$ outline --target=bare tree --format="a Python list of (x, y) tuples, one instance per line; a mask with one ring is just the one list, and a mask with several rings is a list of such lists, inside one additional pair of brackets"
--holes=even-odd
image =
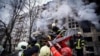
[(38, 1), (34, 0), (33, 2), (33, 5), (31, 4), (31, 0), (29, 0), (29, 12), (30, 24), (29, 33), (29, 37), (30, 39), (33, 29), (32, 31), (33, 27), (33, 24), (36, 19), (39, 12), (39, 6), (36, 6), (36, 2)]
[[(11, 34), (15, 24), (16, 20), (17, 18), (18, 20), (17, 16), (18, 18), (19, 14), (22, 10), (24, 6), (25, 2), (25, 0), (10, 0), (9, 6), (10, 5), (12, 9), (12, 12), (9, 14), (13, 15), (11, 16), (11, 20), (9, 22), (8, 26), (6, 28), (6, 37), (5, 35), (6, 38), (3, 45), (5, 49), (8, 48), (9, 48), (8, 52), (11, 53), (12, 48), (10, 47), (12, 47), (11, 42), (11, 38), (12, 40)], [(7, 48), (7, 43), (9, 43), (9, 46)]]
[[(7, 26), (6, 26), (5, 37), (6, 38), (3, 45), (5, 49), (7, 49), (10, 54), (12, 50), (12, 43), (11, 43), (12, 37), (11, 34), (13, 32), (14, 26), (17, 26), (15, 25), (17, 19), (21, 19), (24, 18), (25, 16), (21, 18), (19, 18), (20, 15), (20, 12), (24, 12), (23, 9), (24, 7), (29, 8), (27, 10), (29, 10), (29, 14), (28, 15), (29, 15), (29, 19), (30, 19), (30, 27), (29, 27), (29, 37), (31, 37), (31, 34), (32, 34), (32, 27), (33, 27), (33, 23), (34, 23), (34, 21), (36, 20), (37, 15), (39, 12), (38, 12), (38, 7), (35, 6), (36, 5), (36, 0), (34, 0), (34, 2), (31, 2), (31, 0), (9, 0), (10, 2), (8, 5), (10, 5), (12, 9), (11, 13), (10, 13), (12, 16), (10, 17), (11, 18)], [(23, 33), (22, 31), (20, 32), (20, 36)], [(26, 1), (30, 1), (28, 3)], [(21, 28), (21, 30), (24, 30)], [(5, 0), (6, 1), (6, 0)], [(18, 33), (18, 32), (17, 32)], [(9, 44), (9, 45), (8, 45)], [(7, 45), (8, 45), (8, 46)]]

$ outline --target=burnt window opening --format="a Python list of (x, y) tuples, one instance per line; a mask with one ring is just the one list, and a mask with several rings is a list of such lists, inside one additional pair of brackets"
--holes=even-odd
[(72, 19), (68, 19), (69, 23), (71, 20)]
[(92, 46), (87, 46), (86, 49), (87, 51), (94, 52), (94, 47)]
[(79, 25), (76, 25), (76, 27), (79, 27)]
[(94, 41), (93, 40), (92, 37), (84, 37), (85, 41), (90, 42)]
[(69, 23), (69, 26), (73, 25), (71, 24), (73, 23)]
[(100, 36), (98, 36), (98, 39), (100, 43)]
[(91, 31), (91, 22), (89, 21), (82, 21), (81, 23), (80, 21), (80, 26), (81, 26), (84, 33), (92, 32)]
[(72, 24), (75, 24), (75, 22), (72, 22)]
[(71, 18), (67, 20), (70, 22), (73, 22), (75, 20)]
[(79, 26), (78, 22), (75, 22), (77, 28), (78, 26), (79, 28)]
[(70, 29), (72, 24), (71, 23), (68, 24), (69, 26)]
[(86, 56), (95, 56), (94, 53), (87, 53)]
[(82, 28), (83, 32), (86, 33), (91, 32), (91, 29), (89, 28)]
[(71, 28), (71, 25), (69, 25), (69, 28)]
[(78, 22), (74, 22), (77, 24), (78, 26)]
[(76, 27), (74, 26), (76, 25), (72, 25), (72, 28)]
[(74, 21), (74, 19), (71, 20)]
[(100, 15), (100, 7), (99, 5), (97, 9), (96, 7), (96, 11), (97, 15)]
[(75, 26), (75, 24), (69, 23), (69, 28), (74, 28)]

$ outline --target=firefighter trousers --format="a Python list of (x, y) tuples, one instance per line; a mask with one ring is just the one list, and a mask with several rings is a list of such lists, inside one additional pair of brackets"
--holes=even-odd
[(77, 56), (84, 56), (83, 53), (83, 49), (76, 49), (76, 52)]

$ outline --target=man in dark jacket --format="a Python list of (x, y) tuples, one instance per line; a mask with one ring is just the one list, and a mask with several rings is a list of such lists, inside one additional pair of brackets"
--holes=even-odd
[(28, 49), (23, 52), (22, 56), (38, 56), (40, 48), (38, 48), (40, 47), (36, 45), (34, 46), (33, 47)]
[(85, 43), (85, 41), (81, 34), (83, 33), (79, 32), (78, 33), (75, 37), (74, 35), (74, 41), (75, 49), (77, 53), (77, 56), (83, 56), (83, 50)]
[(55, 24), (57, 23), (52, 23), (51, 26), (52, 27), (48, 26), (50, 27), (48, 32), (48, 34), (51, 38), (52, 40), (58, 36), (56, 35), (60, 35), (63, 36), (63, 35), (65, 31), (65, 29), (61, 29)]

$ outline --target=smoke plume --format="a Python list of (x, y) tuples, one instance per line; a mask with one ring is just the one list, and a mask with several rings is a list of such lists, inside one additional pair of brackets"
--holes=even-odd
[[(93, 24), (98, 30), (100, 27), (99, 19), (100, 21), (99, 17), (100, 18), (95, 12), (96, 7), (97, 7), (96, 3), (92, 2), (94, 3), (86, 3), (82, 0), (56, 0), (52, 1), (46, 4), (45, 7), (46, 5), (46, 10), (45, 10), (41, 13), (41, 17), (39, 19), (41, 22), (43, 20), (45, 22), (37, 23), (37, 27), (40, 23), (42, 25), (42, 24), (46, 26), (48, 25), (46, 24), (49, 24), (55, 21), (56, 20), (58, 20), (58, 26), (61, 27), (64, 25), (67, 26), (67, 23), (63, 23), (64, 19), (63, 21), (63, 18), (66, 18), (66, 20), (70, 17), (79, 22), (85, 21), (89, 21), (92, 25)], [(42, 29), (44, 26), (41, 26), (42, 27), (38, 27)]]

